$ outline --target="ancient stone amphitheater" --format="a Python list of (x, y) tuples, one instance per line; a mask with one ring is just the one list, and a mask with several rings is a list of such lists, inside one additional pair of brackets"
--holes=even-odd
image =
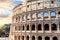
[(23, 0), (23, 4), (20, 4), (16, 6), (13, 10), (14, 10), (12, 17), (12, 24), (10, 29), (9, 40), (60, 40), (60, 0)]

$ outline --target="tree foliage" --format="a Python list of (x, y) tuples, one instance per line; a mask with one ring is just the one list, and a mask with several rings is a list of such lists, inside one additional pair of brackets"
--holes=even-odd
[(0, 35), (4, 34), (8, 34), (9, 33), (11, 24), (4, 24), (4, 25), (0, 30)]

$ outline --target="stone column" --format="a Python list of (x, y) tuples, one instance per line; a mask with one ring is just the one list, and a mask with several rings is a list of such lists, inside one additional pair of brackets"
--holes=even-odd
[(44, 33), (44, 21), (43, 23), (44, 19), (44, 13), (42, 11), (42, 30)]
[(58, 19), (59, 15), (58, 16), (58, 11), (56, 11), (56, 19)]
[(29, 36), (29, 40), (32, 40), (32, 38), (30, 34)]
[(35, 19), (37, 22), (37, 14), (39, 13), (35, 13)]
[(59, 33), (59, 22), (57, 25), (57, 30)]
[(31, 23), (29, 23), (29, 30), (31, 34)]
[(36, 34), (35, 39), (36, 40), (38, 40), (38, 36)]
[(26, 40), (26, 34), (24, 37), (24, 40)]
[(42, 20), (44, 20), (44, 12), (42, 12)]
[(38, 32), (37, 27), (37, 23), (35, 23), (35, 30), (37, 34)]
[(52, 36), (50, 36), (50, 40), (52, 40)]
[(49, 19), (51, 19), (51, 15), (50, 10), (48, 14), (49, 14)]
[[(32, 14), (30, 14), (30, 18), (31, 16), (30, 20), (32, 21)], [(32, 12), (31, 11), (31, 13), (32, 13)]]
[(44, 33), (44, 23), (42, 21), (42, 30)]
[(18, 40), (18, 34), (17, 36), (17, 40)]
[(45, 40), (44, 36), (42, 36), (42, 40)]
[(22, 40), (22, 35), (20, 35), (20, 40)]
[(51, 24), (50, 22), (49, 27), (50, 33), (52, 31), (51, 28)]

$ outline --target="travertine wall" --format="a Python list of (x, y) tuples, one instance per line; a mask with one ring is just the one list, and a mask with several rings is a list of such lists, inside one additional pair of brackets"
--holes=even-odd
[[(60, 39), (60, 5), (57, 3), (59, 0), (58, 1), (57, 0), (54, 0), (54, 3), (53, 4), (51, 4), (51, 0), (40, 0), (36, 2), (37, 1), (29, 2), (27, 3), (26, 0), (24, 1), (23, 5), (20, 5), (20, 6), (14, 8), (14, 13), (12, 17), (12, 24), (10, 29), (10, 36), (9, 36), (9, 40), (27, 40), (27, 35), (29, 38), (28, 40), (34, 40), (32, 38), (34, 36), (35, 37), (35, 40), (38, 40), (39, 35), (42, 38), (42, 40), (45, 40), (45, 38), (46, 36), (50, 38), (50, 40), (53, 40), (53, 37), (58, 38), (56, 40), (59, 40)], [(52, 30), (52, 24), (55, 24), (56, 28), (55, 30)], [(48, 24), (49, 25), (49, 28), (45, 30), (45, 24)], [(38, 25), (41, 24), (40, 28), (41, 27), (41, 30), (38, 30)], [(54, 16), (51, 16), (52, 12), (54, 12), (55, 15)], [(44, 16), (45, 12), (48, 14), (48, 16)], [(29, 25), (29, 30), (27, 30), (27, 26)], [(41, 18), (40, 15), (37, 14), (41, 14)], [(31, 26), (34, 25), (34, 26)], [(26, 3), (24, 4), (24, 3)], [(34, 28), (34, 27), (36, 27)], [(32, 30), (32, 29), (34, 29)], [(40, 3), (40, 4), (39, 4)], [(39, 17), (38, 16), (39, 16)], [(33, 27), (33, 28), (32, 28)], [(23, 38), (22, 37), (23, 37)]]

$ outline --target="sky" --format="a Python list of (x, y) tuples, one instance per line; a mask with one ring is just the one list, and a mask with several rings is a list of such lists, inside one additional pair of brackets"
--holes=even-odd
[(0, 0), (0, 25), (3, 24), (7, 24), (12, 22), (12, 20), (13, 8), (17, 5), (22, 3), (22, 0)]

